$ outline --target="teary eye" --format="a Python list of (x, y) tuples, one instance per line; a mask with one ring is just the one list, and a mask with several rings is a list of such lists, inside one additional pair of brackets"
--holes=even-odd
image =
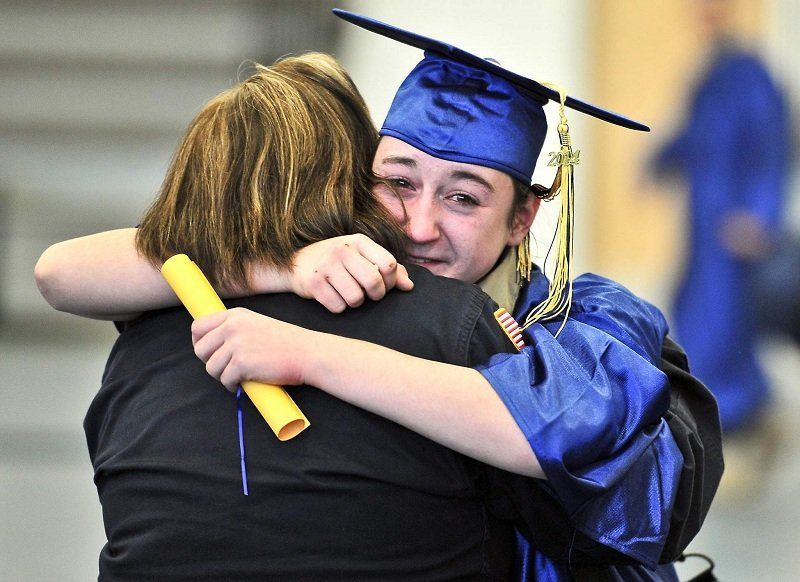
[(449, 195), (448, 198), (453, 201), (461, 205), (476, 206), (478, 205), (478, 200), (470, 194), (463, 192), (456, 192)]
[(412, 186), (411, 182), (403, 177), (391, 177), (386, 180), (397, 188), (411, 188)]

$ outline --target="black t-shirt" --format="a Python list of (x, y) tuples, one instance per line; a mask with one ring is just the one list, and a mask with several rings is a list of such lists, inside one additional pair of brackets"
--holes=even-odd
[[(99, 559), (101, 580), (411, 580), (503, 579), (508, 571), (513, 545), (513, 524), (489, 509), (497, 490), (487, 486), (489, 469), (400, 426), (305, 385), (287, 389), (313, 425), (291, 441), (279, 442), (247, 398), (242, 397), (250, 495), (242, 495), (235, 398), (205, 372), (204, 365), (193, 353), (190, 337), (190, 317), (183, 307), (150, 313), (122, 332), (109, 358), (100, 391), (92, 402), (84, 423), (108, 539)], [(317, 330), (370, 341), (417, 356), (469, 367), (486, 360), (492, 354), (513, 349), (492, 317), (493, 302), (476, 287), (411, 269), (416, 288), (411, 293), (392, 292), (383, 300), (334, 316), (318, 304), (285, 293), (226, 302)]]

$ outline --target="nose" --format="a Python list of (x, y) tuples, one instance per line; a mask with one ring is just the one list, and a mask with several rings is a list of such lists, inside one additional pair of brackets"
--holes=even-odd
[(406, 234), (412, 243), (419, 244), (429, 243), (437, 240), (440, 236), (439, 219), (439, 210), (435, 202), (428, 199), (419, 199), (412, 204), (406, 206), (406, 215), (404, 223), (404, 227)]

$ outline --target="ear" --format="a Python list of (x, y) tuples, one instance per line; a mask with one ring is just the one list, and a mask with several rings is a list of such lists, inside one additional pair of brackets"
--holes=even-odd
[(511, 230), (507, 244), (509, 246), (515, 246), (521, 243), (529, 231), (541, 204), (541, 199), (534, 195), (530, 194), (527, 201), (516, 210), (513, 218)]

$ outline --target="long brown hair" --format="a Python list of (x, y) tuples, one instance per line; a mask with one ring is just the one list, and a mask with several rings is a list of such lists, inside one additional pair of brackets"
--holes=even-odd
[(255, 73), (243, 82), (213, 98), (192, 121), (171, 162), (157, 198), (142, 219), (135, 242), (140, 253), (156, 265), (175, 253), (187, 253), (200, 267), (214, 285), (224, 288), (247, 286), (248, 266), (257, 261), (283, 268), (291, 267), (293, 253), (308, 244), (339, 235), (364, 233), (396, 255), (401, 257), (405, 238), (401, 229), (371, 193), (376, 179), (370, 170), (378, 139), (364, 101), (349, 76), (333, 58), (320, 52), (285, 58), (268, 67), (255, 64)]

